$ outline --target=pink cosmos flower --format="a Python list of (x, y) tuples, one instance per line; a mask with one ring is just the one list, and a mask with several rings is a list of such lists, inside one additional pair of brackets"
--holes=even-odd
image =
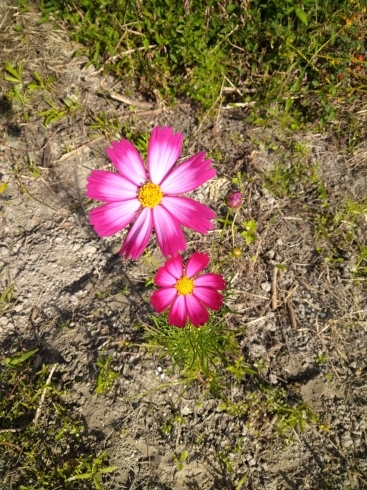
[(160, 313), (170, 307), (168, 318), (169, 324), (179, 327), (185, 327), (188, 317), (190, 322), (196, 327), (205, 324), (210, 317), (206, 308), (218, 311), (222, 304), (223, 295), (217, 291), (225, 289), (225, 282), (222, 275), (213, 273), (207, 273), (195, 278), (208, 264), (210, 260), (209, 255), (204, 253), (195, 252), (187, 262), (186, 269), (183, 265), (182, 257), (179, 255), (169, 259), (165, 262), (164, 266), (159, 268), (154, 279), (155, 284), (161, 288), (153, 293), (151, 297), (151, 302), (154, 308)]
[(112, 143), (112, 147), (106, 149), (107, 154), (119, 173), (97, 170), (93, 170), (88, 179), (87, 196), (107, 203), (90, 211), (90, 223), (101, 238), (109, 236), (121, 230), (134, 221), (127, 235), (119, 254), (135, 260), (142, 254), (149, 240), (151, 233), (154, 227), (160, 249), (165, 257), (174, 256), (180, 251), (186, 250), (186, 243), (181, 226), (185, 226), (203, 234), (214, 228), (209, 220), (215, 218), (215, 213), (208, 207), (189, 198), (179, 195), (193, 190), (214, 176), (216, 172), (211, 166), (211, 160), (205, 160), (205, 152), (198, 153), (179, 165), (175, 165), (181, 153), (183, 137), (181, 133), (174, 134), (171, 127), (154, 127), (148, 146), (148, 161), (147, 170), (139, 153), (132, 143), (124, 139)]

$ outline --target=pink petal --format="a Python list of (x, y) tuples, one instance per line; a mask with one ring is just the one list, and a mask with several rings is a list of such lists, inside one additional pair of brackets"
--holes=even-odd
[(177, 295), (177, 296), (172, 305), (169, 312), (168, 319), (168, 323), (175, 326), (183, 328), (186, 324), (187, 319), (187, 315), (185, 297), (181, 295)]
[(156, 184), (160, 184), (165, 176), (169, 172), (176, 162), (180, 155), (182, 147), (183, 136), (181, 132), (174, 135), (172, 128), (168, 127), (158, 128), (160, 127), (155, 127), (151, 135), (148, 146), (148, 163), (149, 175), (152, 182)]
[(179, 250), (183, 251), (186, 250), (186, 242), (181, 228), (179, 223), (174, 216), (169, 213), (163, 206), (159, 205), (152, 209), (154, 227), (158, 242), (163, 255), (166, 257), (170, 256), (175, 256)]
[(90, 223), (94, 228), (97, 234), (102, 237), (110, 236), (126, 227), (133, 219), (141, 206), (140, 202), (136, 199), (132, 199), (125, 201), (105, 204), (90, 211)]
[(208, 220), (215, 218), (215, 213), (208, 207), (189, 198), (183, 197), (164, 196), (161, 203), (183, 226), (190, 228), (200, 233), (205, 234), (215, 226)]
[(204, 269), (206, 268), (210, 261), (210, 259), (209, 255), (205, 253), (195, 252), (190, 258), (187, 263), (186, 268), (186, 273), (187, 277), (191, 278), (193, 277)]
[(119, 253), (119, 255), (125, 255), (126, 260), (131, 256), (132, 259), (135, 260), (142, 254), (149, 240), (151, 233), (153, 224), (152, 217), (151, 209), (146, 207), (142, 209), (142, 210), (129, 232)]
[(153, 306), (157, 312), (161, 313), (167, 309), (171, 304), (174, 300), (177, 295), (177, 290), (174, 288), (164, 288), (153, 292), (150, 300)]
[(118, 171), (121, 175), (129, 180), (137, 186), (141, 186), (147, 181), (147, 174), (143, 162), (139, 153), (132, 143), (124, 139), (118, 142), (112, 142), (112, 147), (105, 150), (107, 154)]
[(219, 310), (222, 304), (223, 300), (223, 295), (216, 290), (210, 287), (195, 287), (194, 290), (193, 295), (203, 303), (207, 307), (213, 310)]
[(168, 272), (165, 267), (160, 267), (158, 270), (154, 279), (154, 282), (157, 286), (162, 287), (173, 287), (177, 281), (172, 275), (168, 273)]
[(183, 276), (183, 263), (181, 255), (175, 255), (177, 256), (171, 258), (166, 261), (164, 266), (167, 270), (170, 275), (174, 277), (176, 281)]
[(191, 191), (195, 189), (216, 175), (216, 170), (210, 167), (212, 160), (204, 160), (205, 156), (205, 152), (200, 152), (175, 168), (166, 176), (160, 186), (161, 190), (166, 194), (179, 194)]
[(194, 327), (198, 327), (204, 324), (208, 321), (209, 317), (208, 312), (201, 302), (193, 295), (185, 296), (186, 307), (188, 315), (190, 321)]
[(213, 273), (206, 273), (195, 279), (194, 280), (194, 286), (198, 286), (211, 287), (218, 290), (224, 290), (226, 286), (223, 276), (219, 274)]
[(93, 170), (89, 177), (87, 179), (88, 182), (87, 187), (87, 197), (98, 200), (108, 202), (124, 201), (130, 199), (137, 198), (138, 190), (136, 185), (119, 174), (111, 172), (98, 170)]
[(177, 255), (166, 261), (164, 266), (159, 268), (154, 279), (155, 284), (161, 287), (173, 287), (179, 278), (181, 278), (183, 274), (183, 267), (181, 255)]

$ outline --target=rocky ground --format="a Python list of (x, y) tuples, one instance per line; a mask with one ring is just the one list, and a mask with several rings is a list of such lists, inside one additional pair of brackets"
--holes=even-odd
[[(320, 196), (303, 182), (294, 183), (297, 200), (271, 192), (265, 185), (265, 175), (281, 160), (286, 158), (290, 136), (281, 137), (272, 129), (256, 128), (244, 122), (247, 108), (223, 108), (200, 124), (194, 108), (177, 100), (176, 107), (168, 107), (159, 99), (149, 101), (150, 108), (138, 106), (147, 101), (136, 93), (131, 105), (106, 96), (112, 90), (123, 94), (126, 87), (86, 66), (86, 59), (72, 57), (76, 49), (63, 32), (51, 30), (49, 24), (36, 25), (37, 15), (31, 12), (17, 15), (16, 22), (28, 27), (18, 38), (11, 28), (15, 21), (11, 7), (1, 13), (7, 15), (0, 40), (3, 54), (13, 65), (24, 59), (24, 85), (36, 69), (45, 77), (52, 73), (55, 100), (67, 99), (76, 101), (79, 109), (47, 127), (37, 113), (45, 108), (41, 92), (23, 107), (15, 99), (12, 109), (1, 107), (0, 174), (8, 189), (0, 195), (0, 289), (11, 287), (14, 293), (10, 306), (0, 316), (0, 358), (38, 347), (37, 364), (55, 365), (54, 382), (66, 389), (65, 399), (85, 424), (84, 438), (95, 452), (107, 451), (110, 464), (120, 467), (105, 480), (105, 489), (265, 489), (367, 489), (366, 320), (367, 304), (363, 278), (356, 283), (354, 272), (358, 258), (352, 250), (338, 266), (318, 252), (313, 216), (303, 206), (320, 210)], [(283, 438), (274, 430), (276, 420), (252, 414), (245, 417), (227, 414), (219, 398), (209, 394), (207, 387), (198, 381), (184, 390), (170, 362), (144, 348), (143, 325), (151, 322), (152, 309), (148, 301), (153, 288), (144, 286), (157, 267), (147, 259), (131, 262), (117, 256), (124, 234), (101, 240), (88, 224), (88, 211), (96, 205), (85, 198), (85, 182), (90, 170), (111, 168), (104, 149), (119, 131), (108, 127), (93, 140), (90, 120), (101, 111), (117, 119), (134, 134), (149, 131), (156, 125), (168, 125), (185, 134), (185, 156), (204, 149), (212, 156), (218, 177), (195, 192), (195, 197), (223, 215), (223, 201), (238, 171), (244, 174), (245, 201), (242, 218), (257, 222), (257, 239), (248, 248), (239, 236), (237, 245), (246, 251), (240, 259), (230, 259), (225, 268), (231, 291), (226, 303), (231, 310), (224, 318), (228, 327), (241, 332), (238, 338), (242, 353), (247, 362), (265, 364), (260, 384), (285, 389), (290, 407), (300, 398), (319, 418), (306, 424), (304, 432), (292, 430)], [(320, 178), (337, 203), (342, 196), (365, 199), (367, 160), (362, 146), (351, 159), (326, 135), (304, 133), (294, 137), (311, 150), (300, 165), (317, 166)], [(108, 395), (94, 396), (99, 354), (111, 354), (119, 375)], [(188, 233), (189, 250), (209, 251), (212, 243), (217, 243), (220, 230), (218, 223), (215, 231), (204, 238)], [(231, 401), (241, 401), (255, 387), (253, 382), (244, 378), (241, 383), (228, 385), (226, 395)], [(11, 488), (6, 458), (0, 454), (0, 487), (6, 489)], [(151, 240), (149, 250), (159, 264), (163, 261)], [(366, 239), (366, 219), (358, 231), (361, 242)], [(274, 270), (281, 263), (284, 267), (277, 273), (274, 303)], [(188, 458), (179, 465), (176, 456), (188, 451)], [(229, 235), (224, 244), (223, 255), (232, 247)], [(0, 98), (13, 86), (4, 81)]]

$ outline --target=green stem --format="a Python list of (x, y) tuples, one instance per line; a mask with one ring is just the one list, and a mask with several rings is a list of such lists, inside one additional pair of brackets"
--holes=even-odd
[[(148, 250), (145, 250), (145, 256), (143, 256), (143, 259), (146, 259), (146, 257), (149, 257), (150, 260), (153, 265), (158, 269), (159, 267), (159, 265), (155, 258), (154, 258)], [(148, 263), (147, 265), (149, 265)]]
[(217, 261), (216, 267), (215, 269), (217, 273), (219, 265), (220, 259), (220, 252), (222, 247), (222, 243), (225, 231), (228, 223), (228, 219), (230, 214), (230, 208), (228, 208), (224, 223), (220, 237), (219, 246), (218, 244)]
[(234, 227), (235, 221), (238, 213), (238, 209), (235, 213), (232, 223), (231, 230), (232, 237), (233, 249), (235, 246), (234, 229)]

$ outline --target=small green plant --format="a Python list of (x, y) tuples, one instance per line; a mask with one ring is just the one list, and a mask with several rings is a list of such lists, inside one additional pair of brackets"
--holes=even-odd
[(243, 459), (243, 451), (238, 451), (242, 444), (242, 440), (241, 437), (235, 447), (227, 446), (220, 450), (216, 452), (216, 458), (219, 462), (224, 468), (227, 473), (234, 473), (241, 460)]
[(40, 170), (35, 161), (30, 157), (28, 159), (28, 163), (27, 167), (31, 175), (35, 178), (39, 178), (40, 174)]
[(129, 286), (127, 285), (119, 289), (120, 294), (124, 295), (128, 295), (130, 291)]
[(365, 246), (362, 244), (365, 231), (365, 218), (367, 211), (367, 206), (366, 199), (356, 201), (350, 198), (347, 198), (340, 201), (337, 205), (331, 206), (325, 206), (320, 212), (313, 216), (315, 229), (315, 234), (316, 238), (320, 244), (317, 249), (320, 254), (323, 255), (325, 263), (332, 266), (336, 266), (345, 261), (352, 251), (354, 256), (358, 257), (352, 273), (355, 278), (364, 278), (366, 275), (365, 261), (366, 257)]
[(355, 278), (367, 278), (367, 246), (359, 246), (359, 256), (356, 264), (354, 268), (354, 274)]
[[(8, 91), (6, 95), (6, 99), (12, 107), (12, 102), (15, 101), (19, 103), (23, 108), (29, 101), (28, 92), (27, 88), (23, 85), (23, 62), (20, 62), (18, 65), (14, 66), (9, 62), (5, 61), (3, 65), (4, 76), (3, 76), (5, 80), (12, 83), (12, 88)], [(11, 113), (11, 110), (8, 112)]]
[(195, 439), (195, 444), (199, 445), (203, 444), (206, 440), (208, 436), (208, 434), (204, 432), (202, 432), (198, 434)]
[[(308, 406), (302, 401), (298, 401), (290, 405), (287, 400), (287, 392), (283, 388), (278, 389), (261, 385), (259, 390), (248, 392), (244, 400), (236, 402), (226, 400), (220, 404), (220, 408), (231, 415), (245, 418), (247, 422), (248, 427), (260, 434), (267, 431), (274, 426), (278, 434), (282, 437), (290, 437), (290, 432), (297, 427), (303, 433), (306, 423), (317, 423), (317, 417)], [(268, 420), (268, 424), (264, 424), (264, 420)]]
[(239, 188), (242, 189), (243, 186), (247, 179), (245, 173), (238, 171), (235, 177), (232, 178), (232, 184), (233, 184)]
[[(319, 178), (317, 165), (306, 165), (302, 159), (298, 160), (294, 160), (290, 159), (290, 162), (286, 164), (281, 162), (277, 163), (265, 177), (265, 186), (277, 197), (282, 198), (286, 197), (295, 199), (305, 195), (306, 185), (309, 189), (311, 187), (317, 189)], [(287, 156), (291, 158), (291, 154)]]
[[(103, 111), (99, 111), (98, 115), (93, 115), (92, 122), (89, 127), (103, 134), (110, 139), (121, 139), (122, 126), (121, 122), (116, 118), (112, 118), (107, 116)], [(89, 136), (94, 137), (99, 136), (99, 133), (93, 133)]]
[(223, 160), (223, 156), (222, 151), (217, 147), (213, 147), (207, 154), (207, 158), (212, 159), (214, 162), (219, 163)]
[(83, 480), (90, 481), (96, 490), (103, 490), (103, 487), (101, 483), (102, 477), (105, 474), (110, 473), (118, 469), (118, 466), (104, 466), (104, 462), (106, 458), (106, 453), (101, 453), (98, 457), (82, 458), (77, 461), (77, 465), (75, 469), (76, 474), (65, 481), (70, 482), (79, 480)]
[(148, 146), (150, 135), (150, 131), (137, 131), (131, 126), (129, 122), (126, 122), (122, 129), (122, 133), (123, 137), (131, 141), (138, 150), (144, 159), (146, 160), (148, 152)]
[(61, 315), (59, 315), (56, 324), (57, 329), (64, 330), (68, 330), (70, 327), (70, 320), (65, 318)]
[(0, 363), (4, 366), (16, 368), (17, 367), (23, 367), (24, 363), (29, 359), (35, 354), (39, 351), (36, 349), (20, 354), (18, 354), (11, 358), (8, 358), (2, 359)]
[(12, 283), (11, 283), (4, 288), (0, 295), (0, 313), (5, 313), (5, 312), (10, 310), (15, 300), (14, 284)]
[(66, 408), (59, 404), (54, 404), (55, 412), (62, 422), (61, 426), (55, 435), (55, 441), (58, 441), (62, 439), (68, 440), (69, 436), (75, 437), (80, 442), (84, 431), (84, 427), (82, 421), (76, 420), (69, 416), (68, 411)]
[(255, 375), (259, 372), (255, 369), (251, 368), (248, 364), (244, 362), (244, 359), (242, 355), (241, 357), (235, 360), (234, 364), (226, 368), (228, 372), (229, 372), (235, 376), (237, 382), (240, 383), (247, 374), (250, 375)]
[(21, 62), (16, 66), (11, 65), (9, 62), (5, 61), (4, 64), (4, 68), (7, 74), (4, 76), (5, 80), (18, 84), (22, 84), (23, 67), (23, 63)]
[(23, 90), (25, 89), (19, 84), (14, 84), (13, 88), (7, 92), (7, 96), (9, 100), (18, 102), (21, 106), (25, 106), (29, 101), (29, 98), (27, 90)]
[(366, 219), (367, 213), (367, 198), (360, 201), (356, 201), (350, 198), (348, 198), (342, 202), (340, 208), (335, 215), (334, 220), (335, 224), (339, 225), (343, 223), (351, 227), (357, 227), (361, 225)]
[(299, 157), (304, 156), (308, 157), (311, 153), (311, 148), (309, 145), (309, 144), (297, 141), (295, 141), (293, 146), (295, 154), (296, 155)]
[(23, 490), (34, 490), (50, 488), (61, 488), (65, 490), (78, 490), (103, 489), (102, 475), (113, 471), (117, 468), (105, 465), (106, 455), (102, 454), (98, 456), (91, 454), (85, 439), (84, 423), (72, 413), (72, 408), (63, 401), (62, 393), (53, 388), (48, 367), (44, 365), (36, 371), (34, 367), (34, 361), (38, 348), (0, 360), (0, 417), (1, 421), (0, 444), (2, 458), (8, 463), (1, 481), (8, 481), (10, 477), (14, 487)]
[(221, 322), (213, 316), (206, 325), (198, 328), (189, 325), (182, 329), (168, 325), (167, 320), (163, 315), (159, 317), (152, 317), (155, 327), (147, 327), (146, 336), (150, 348), (157, 349), (162, 356), (168, 356), (177, 368), (182, 371), (187, 378), (192, 379), (199, 379), (204, 381), (203, 376), (212, 384), (218, 388), (220, 384), (219, 379), (220, 366), (224, 366), (228, 361), (228, 355), (232, 355), (237, 350), (237, 346), (230, 332), (226, 332), (223, 327)]
[(36, 90), (43, 90), (47, 89), (54, 83), (54, 79), (51, 75), (49, 76), (45, 79), (36, 71), (32, 74), (34, 81), (30, 82), (26, 87), (29, 91)]
[(316, 363), (321, 364), (325, 364), (328, 360), (328, 358), (321, 352), (320, 352), (317, 357), (316, 359)]
[(179, 415), (175, 415), (172, 419), (172, 423), (180, 425), (184, 425), (185, 423), (185, 419), (183, 417)]
[(188, 458), (189, 454), (187, 450), (186, 450), (181, 453), (182, 454), (176, 455), (176, 453), (173, 457), (174, 462), (175, 460), (176, 466), (178, 471), (182, 470), (184, 466), (184, 464)]
[(111, 388), (114, 382), (114, 380), (118, 378), (119, 374), (111, 368), (113, 357), (112, 355), (105, 356), (101, 355), (98, 360), (97, 363), (99, 370), (97, 377), (95, 392), (97, 394), (104, 394), (108, 392)]
[(44, 117), (44, 124), (46, 127), (51, 124), (56, 122), (62, 118), (69, 115), (74, 115), (79, 108), (80, 108), (79, 104), (75, 98), (63, 98), (61, 101), (63, 106), (59, 107), (51, 100), (48, 98), (47, 102), (51, 109), (49, 109), (42, 111), (38, 114), (40, 117)]
[(96, 291), (96, 293), (95, 294), (98, 300), (102, 301), (108, 297), (111, 293), (109, 290), (106, 289), (102, 291)]
[(242, 227), (246, 229), (245, 230), (241, 232), (241, 235), (245, 240), (248, 247), (251, 243), (255, 241), (257, 237), (256, 230), (257, 226), (255, 220), (250, 220), (250, 221), (242, 223)]
[(176, 414), (178, 415), (175, 415), (170, 419), (164, 422), (161, 427), (161, 431), (167, 436), (172, 434), (175, 428), (178, 428), (185, 425), (187, 423), (186, 422), (185, 418), (180, 415)]
[(172, 423), (168, 422), (166, 422), (162, 425), (161, 430), (165, 435), (170, 435), (172, 433), (173, 427)]
[(81, 46), (80, 53), (88, 56), (91, 63), (125, 79), (139, 78), (142, 88), (158, 88), (165, 98), (172, 100), (183, 94), (198, 101), (206, 109), (210, 109), (222, 102), (225, 95), (224, 87), (233, 89), (237, 99), (247, 103), (254, 102), (251, 117), (257, 124), (265, 124), (276, 118), (286, 130), (294, 130), (313, 120), (322, 128), (335, 118), (338, 110), (336, 102), (344, 97), (363, 92), (363, 83), (353, 86), (354, 70), (349, 71), (352, 55), (364, 49), (359, 33), (364, 21), (363, 12), (356, 2), (321, 0), (317, 3), (304, 0), (295, 6), (283, 0), (219, 3), (215, 0), (208, 0), (203, 7), (201, 0), (190, 0), (190, 9), (183, 3), (148, 0), (137, 8), (134, 0), (112, 0), (107, 6), (104, 0), (87, 1), (75, 0), (71, 3), (57, 0), (39, 3), (42, 13), (41, 23), (52, 17), (67, 27), (71, 35)]

